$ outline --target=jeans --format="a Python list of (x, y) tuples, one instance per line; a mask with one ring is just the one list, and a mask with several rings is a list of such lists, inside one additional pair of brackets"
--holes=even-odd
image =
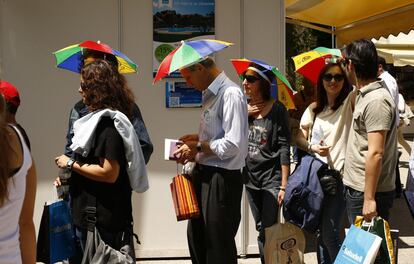
[[(364, 199), (364, 193), (351, 188), (347, 186), (345, 188), (345, 193), (346, 207), (349, 223), (353, 224), (356, 216), (362, 216), (362, 212)], [(377, 212), (379, 216), (388, 221), (389, 217), (389, 212), (392, 207), (395, 194), (395, 191), (390, 191), (388, 192), (377, 192), (375, 195), (375, 199), (377, 208)]]
[(343, 195), (343, 191), (344, 187), (341, 181), (334, 196), (325, 195), (321, 217), (321, 223), (319, 229), (317, 233), (317, 253), (318, 263), (323, 264), (329, 264), (333, 263), (339, 251), (342, 242), (339, 236), (345, 209), (345, 201)]
[(259, 233), (257, 238), (261, 262), (263, 264), (265, 263), (264, 258), (265, 229), (266, 228), (271, 226), (276, 223), (277, 219), (277, 214), (279, 206), (277, 200), (278, 191), (276, 188), (272, 189), (264, 190), (257, 190), (246, 187), (246, 191), (248, 200), (251, 210), (254, 219), (256, 224), (256, 229)]

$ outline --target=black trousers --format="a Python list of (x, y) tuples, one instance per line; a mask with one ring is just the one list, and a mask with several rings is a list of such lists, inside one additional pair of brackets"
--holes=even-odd
[(187, 235), (192, 264), (237, 264), (237, 253), (236, 244), (234, 239), (237, 232), (241, 217), (242, 176), (240, 170), (229, 170), (197, 164), (193, 172), (192, 178), (200, 208), (201, 213), (201, 217), (197, 219), (193, 219), (188, 222)]

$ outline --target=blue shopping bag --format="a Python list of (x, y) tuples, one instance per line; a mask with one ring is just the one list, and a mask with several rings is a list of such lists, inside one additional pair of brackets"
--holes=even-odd
[(339, 252), (335, 260), (334, 264), (368, 264), (374, 262), (380, 246), (382, 239), (378, 236), (352, 225), (347, 234)]
[(37, 248), (37, 262), (54, 263), (67, 259), (75, 254), (76, 250), (75, 243), (75, 234), (69, 207), (68, 202), (63, 200), (58, 200), (49, 204), (45, 203), (39, 230)]

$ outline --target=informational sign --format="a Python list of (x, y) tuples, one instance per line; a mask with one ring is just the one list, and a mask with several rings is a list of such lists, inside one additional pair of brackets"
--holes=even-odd
[(173, 108), (196, 107), (201, 107), (202, 97), (202, 93), (187, 85), (186, 82), (180, 82), (166, 81), (166, 108)]
[[(153, 0), (153, 70), (154, 76), (163, 58), (180, 45), (182, 40), (194, 40), (202, 38), (215, 38), (215, 0)], [(175, 72), (168, 77), (181, 77), (180, 72)]]

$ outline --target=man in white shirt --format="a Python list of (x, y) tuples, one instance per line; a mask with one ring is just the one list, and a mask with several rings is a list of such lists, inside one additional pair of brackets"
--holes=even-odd
[[(387, 71), (387, 67), (386, 62), (384, 58), (380, 56), (378, 56), (378, 77), (384, 81), (395, 103), (395, 106), (398, 106), (399, 100), (399, 94), (398, 85), (396, 79)], [(398, 127), (399, 121), (399, 115), (398, 108), (396, 108), (396, 124)]]
[(188, 230), (187, 234), (191, 258), (193, 263), (206, 264), (237, 264), (237, 251), (234, 239), (237, 232), (241, 216), (242, 175), (241, 170), (245, 165), (245, 159), (247, 155), (248, 129), (248, 118), (246, 98), (241, 88), (229, 79), (215, 64), (211, 58), (207, 58), (202, 61), (180, 70), (188, 85), (202, 92), (202, 111), (198, 134), (186, 135), (180, 138), (184, 143), (174, 154), (178, 157), (178, 162), (185, 164), (189, 161), (197, 162), (192, 174), (192, 178), (201, 212), (201, 217), (197, 219), (191, 219), (188, 223)]
[[(395, 125), (397, 126), (398, 142), (402, 139), (401, 144), (403, 147), (409, 146), (405, 141), (402, 134), (400, 127), (400, 118), (398, 106), (400, 105), (399, 99), (400, 101), (398, 85), (396, 80), (387, 70), (387, 66), (386, 62), (384, 58), (378, 55), (378, 77), (384, 81), (395, 103), (396, 109), (395, 108), (396, 114), (396, 118)], [(401, 180), (399, 170), (399, 159), (397, 161), (395, 187), (396, 185), (396, 197), (400, 197), (402, 192)], [(411, 153), (411, 149), (410, 151), (407, 153)], [(399, 156), (400, 158), (400, 153)]]

